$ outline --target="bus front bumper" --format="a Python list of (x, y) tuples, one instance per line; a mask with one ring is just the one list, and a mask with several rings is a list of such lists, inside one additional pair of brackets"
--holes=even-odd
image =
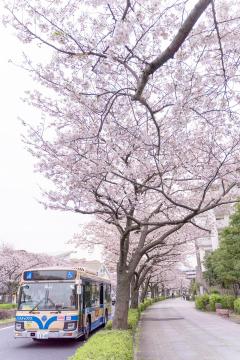
[(78, 330), (70, 331), (65, 331), (61, 330), (57, 331), (33, 331), (25, 330), (23, 331), (15, 331), (15, 338), (29, 338), (42, 340), (46, 339), (61, 338), (77, 338), (82, 335), (82, 334), (77, 331)]

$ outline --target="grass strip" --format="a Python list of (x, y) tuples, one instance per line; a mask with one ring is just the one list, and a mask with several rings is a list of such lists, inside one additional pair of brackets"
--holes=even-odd
[(92, 336), (84, 346), (78, 349), (74, 356), (73, 356), (68, 360), (124, 360), (133, 360), (133, 339), (131, 331), (123, 330), (106, 330), (98, 333)]
[(7, 310), (16, 308), (16, 304), (9, 303), (11, 304), (7, 303), (2, 303), (4, 304), (0, 304), (0, 309)]

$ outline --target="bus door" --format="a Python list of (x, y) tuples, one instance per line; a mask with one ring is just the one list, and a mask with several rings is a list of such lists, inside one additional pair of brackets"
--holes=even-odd
[[(103, 309), (104, 309), (104, 286), (101, 282), (100, 287), (100, 308)], [(103, 310), (102, 316), (104, 316), (104, 312)]]
[(82, 285), (82, 297), (81, 295), (82, 301), (82, 327), (85, 327), (85, 324), (88, 313), (91, 313), (91, 286), (90, 282), (86, 281), (84, 281)]
[(83, 289), (84, 285), (80, 284), (78, 285), (77, 286), (78, 307), (78, 313), (79, 317), (78, 326), (78, 331), (81, 331), (84, 325), (83, 324), (83, 318), (84, 300), (83, 302), (84, 298), (83, 294), (84, 290)]

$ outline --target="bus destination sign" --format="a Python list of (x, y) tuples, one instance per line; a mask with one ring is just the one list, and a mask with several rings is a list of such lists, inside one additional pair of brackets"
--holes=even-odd
[(31, 271), (25, 271), (23, 275), (23, 279), (26, 281), (35, 281), (46, 280), (44, 281), (51, 280), (75, 280), (77, 272), (74, 270), (35, 270)]

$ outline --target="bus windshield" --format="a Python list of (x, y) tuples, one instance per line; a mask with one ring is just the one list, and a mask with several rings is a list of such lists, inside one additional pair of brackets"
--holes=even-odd
[(50, 282), (48, 283), (31, 283), (22, 285), (20, 289), (19, 299), (18, 306), (18, 310), (73, 310), (77, 308), (76, 293), (76, 288), (74, 283), (54, 283)]

